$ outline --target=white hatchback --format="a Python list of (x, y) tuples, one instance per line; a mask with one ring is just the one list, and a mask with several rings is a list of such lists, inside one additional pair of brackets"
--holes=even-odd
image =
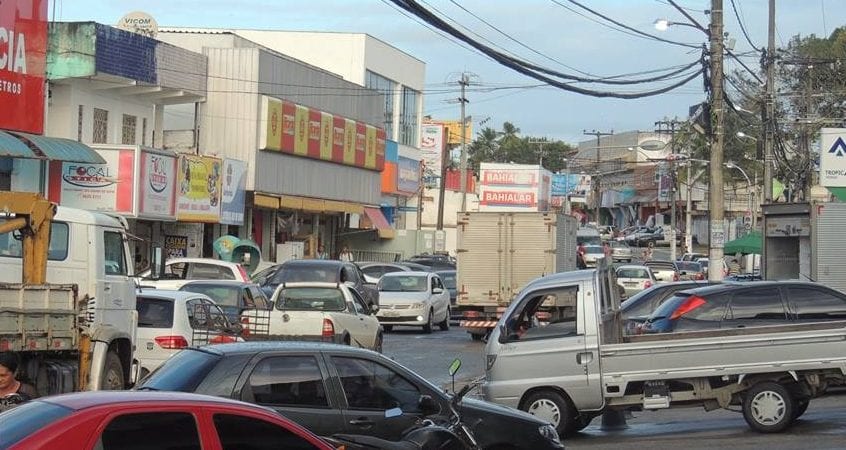
[(434, 273), (416, 271), (388, 273), (381, 277), (378, 285), (379, 295), (379, 309), (377, 316), (384, 329), (390, 332), (395, 325), (422, 326), (425, 333), (431, 333), (436, 324), (444, 331), (449, 330), (450, 308), (450, 294), (445, 288), (440, 277)]
[(160, 289), (170, 289), (177, 290), (190, 281), (195, 280), (232, 280), (244, 282), (251, 282), (250, 277), (245, 268), (241, 264), (210, 258), (174, 258), (166, 261), (163, 276), (157, 280), (150, 279), (151, 271), (147, 270), (139, 274), (141, 287), (154, 287)]
[(154, 370), (172, 355), (186, 347), (240, 341), (238, 325), (233, 325), (227, 318), (225, 313), (206, 295), (189, 292), (147, 289), (140, 289), (137, 294), (136, 309), (138, 313), (137, 344), (136, 355), (139, 362), (139, 379)]

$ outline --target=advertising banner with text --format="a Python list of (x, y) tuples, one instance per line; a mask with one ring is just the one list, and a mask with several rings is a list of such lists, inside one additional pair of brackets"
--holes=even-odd
[(94, 211), (113, 212), (132, 216), (135, 191), (134, 172), (135, 150), (129, 150), (99, 150), (98, 153), (106, 160), (106, 164), (92, 164), (56, 161), (51, 161), (50, 166), (49, 189), (48, 197), (52, 201), (64, 206)]
[(222, 160), (205, 156), (181, 154), (179, 158), (179, 162), (177, 178), (178, 193), (177, 206), (177, 217), (178, 221), (216, 223), (220, 220), (222, 181)]
[(276, 151), (304, 157), (377, 171), (381, 171), (384, 167), (386, 139), (385, 130), (364, 123), (294, 103), (265, 96), (262, 100), (262, 116), (260, 122), (260, 139), (259, 148), (263, 150)]
[(47, 0), (2, 0), (0, 4), (0, 106), (0, 129), (16, 130), (36, 134), (43, 134), (45, 95), (45, 72), (47, 48)]
[(164, 154), (142, 149), (140, 165), (138, 217), (149, 219), (176, 220), (176, 190), (175, 186), (177, 163), (175, 155)]
[(244, 215), (246, 191), (246, 186), (247, 164), (242, 161), (230, 159), (224, 159), (223, 168), (222, 193), (222, 202), (220, 224), (237, 225), (243, 225), (244, 221)]

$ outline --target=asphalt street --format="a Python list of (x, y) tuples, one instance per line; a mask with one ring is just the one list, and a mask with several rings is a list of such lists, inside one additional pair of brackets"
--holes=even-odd
[[(615, 431), (603, 430), (600, 417), (582, 432), (565, 440), (567, 449), (607, 449), (636, 448), (685, 450), (725, 448), (740, 449), (846, 449), (846, 395), (842, 394), (813, 400), (807, 412), (785, 433), (765, 435), (750, 431), (740, 413), (723, 410), (707, 412), (700, 408), (684, 408), (647, 412), (634, 412), (627, 420), (627, 428)], [(457, 377), (459, 381), (484, 375), (483, 343), (472, 341), (466, 332), (454, 326), (448, 332), (436, 331), (427, 335), (418, 328), (395, 328), (394, 332), (386, 334), (384, 344), (385, 354), (439, 386), (446, 387), (451, 381), (446, 369), (454, 358), (462, 359), (462, 367)]]

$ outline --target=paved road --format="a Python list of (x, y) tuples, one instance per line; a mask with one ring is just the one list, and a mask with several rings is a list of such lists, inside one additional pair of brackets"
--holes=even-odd
[[(684, 450), (712, 450), (718, 448), (779, 450), (784, 449), (846, 449), (846, 394), (814, 400), (805, 415), (787, 432), (774, 435), (764, 435), (750, 431), (740, 413), (722, 410), (706, 412), (700, 408), (675, 409), (652, 412), (636, 412), (627, 420), (628, 428), (620, 431), (602, 431), (600, 417), (581, 433), (565, 440), (567, 449), (605, 449), (636, 448)], [(447, 332), (436, 331), (427, 335), (418, 329), (400, 327), (385, 336), (384, 353), (439, 386), (446, 386), (450, 380), (446, 369), (454, 358), (462, 358), (462, 367), (458, 376), (461, 380), (484, 374), (483, 343), (472, 341), (467, 333), (456, 327)]]

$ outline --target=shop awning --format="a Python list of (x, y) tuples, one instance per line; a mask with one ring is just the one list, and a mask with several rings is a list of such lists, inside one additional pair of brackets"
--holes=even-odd
[(255, 193), (253, 199), (253, 204), (259, 208), (274, 209), (299, 210), (316, 213), (340, 213), (363, 214), (363, 208), (361, 204), (339, 201), (315, 199), (311, 198), (287, 195), (276, 195), (259, 193)]
[(68, 139), (48, 137), (19, 132), (10, 132), (0, 131), (0, 156), (73, 162), (92, 164), (105, 164), (106, 162), (95, 150), (82, 143)]
[(387, 239), (395, 238), (395, 231), (391, 225), (388, 222), (381, 210), (377, 208), (364, 207), (364, 213), (370, 220), (376, 230), (380, 238)]

